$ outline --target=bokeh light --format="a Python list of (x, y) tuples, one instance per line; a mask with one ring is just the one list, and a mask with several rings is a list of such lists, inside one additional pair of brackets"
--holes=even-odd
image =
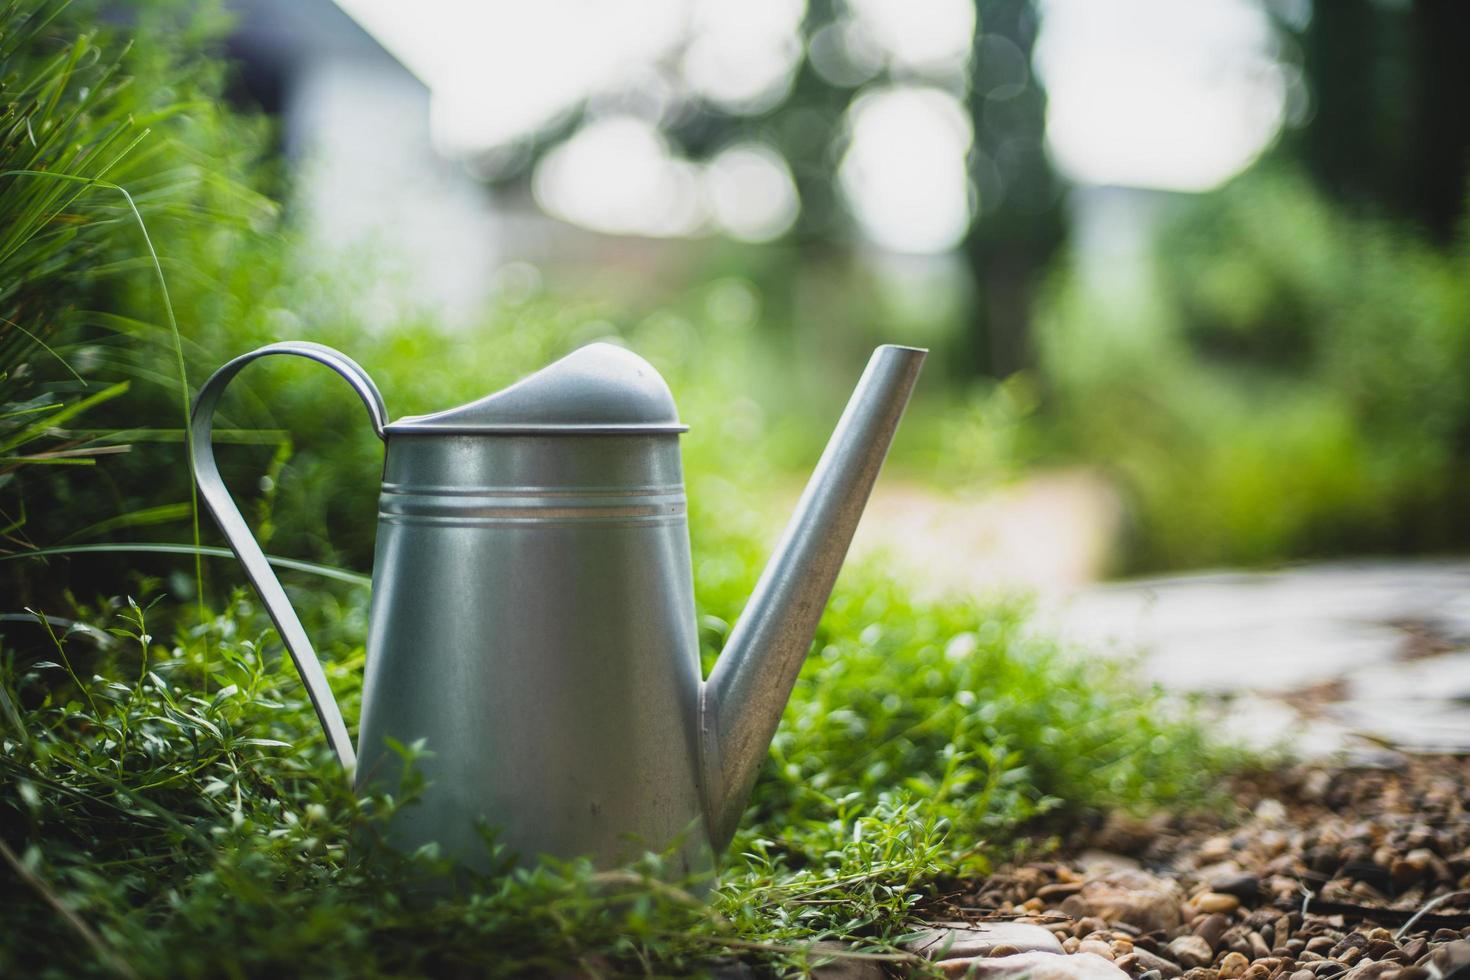
[(1118, 0), (1104, 5), (1087, 0), (1046, 0), (1035, 59), (1049, 96), (1047, 142), (1061, 172), (1079, 182), (1190, 191), (1208, 190), (1240, 172), (1267, 147), (1281, 126), (1288, 95), (1286, 77), (1273, 55), (1273, 30), (1263, 7), (1248, 0), (1197, 0), (1186, 5), (1168, 0)]
[(968, 228), (972, 212), (966, 158), (973, 136), (969, 119), (960, 103), (947, 92), (927, 87), (898, 86), (869, 91), (858, 98), (849, 111), (850, 141), (837, 173), (847, 203), (866, 234), (878, 245), (902, 252), (940, 252), (958, 245)]

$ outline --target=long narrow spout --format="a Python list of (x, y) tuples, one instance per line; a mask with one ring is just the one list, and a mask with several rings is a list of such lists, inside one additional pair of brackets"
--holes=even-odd
[(718, 853), (729, 843), (784, 709), (927, 352), (923, 349), (884, 345), (874, 353), (819, 462), (778, 545), (701, 693), (700, 738), (706, 812), (711, 841)]

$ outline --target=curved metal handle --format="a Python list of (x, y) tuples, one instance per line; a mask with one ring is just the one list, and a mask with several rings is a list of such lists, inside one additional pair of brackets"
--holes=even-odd
[(351, 740), (318, 658), (288, 598), (222, 480), (214, 456), (212, 444), (213, 417), (218, 402), (229, 382), (251, 361), (270, 354), (294, 354), (322, 363), (346, 379), (365, 403), (375, 434), (383, 440), (387, 413), (380, 393), (365, 371), (351, 359), (330, 347), (308, 342), (283, 342), (268, 345), (227, 362), (205, 382), (196, 399), (191, 419), (192, 461), (199, 491), (264, 604), (306, 686), (310, 698), (331, 745), (345, 769), (352, 772), (357, 761)]

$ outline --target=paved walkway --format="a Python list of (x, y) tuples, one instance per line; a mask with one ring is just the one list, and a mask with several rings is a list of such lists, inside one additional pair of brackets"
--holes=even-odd
[(1470, 560), (1333, 563), (1298, 567), (1277, 572), (1201, 574), (1090, 587), (1044, 605), (1039, 627), (1055, 629), (1067, 642), (1117, 655), (1142, 654), (1141, 676), (1174, 691), (1207, 695), (1222, 706), (1221, 718), (1229, 730), (1258, 744), (1282, 738), (1309, 755), (1374, 743), (1414, 751), (1470, 751)]
[(1182, 694), (1200, 694), (1219, 708), (1222, 726), (1257, 745), (1283, 740), (1309, 756), (1352, 747), (1390, 746), (1412, 751), (1470, 751), (1470, 561), (1375, 561), (1323, 564), (1262, 573), (1213, 573), (1105, 584), (1096, 583), (1118, 522), (1118, 508), (1104, 486), (1081, 471), (1041, 475), (980, 498), (949, 497), (915, 485), (881, 481), (855, 543), (856, 554), (879, 555), (923, 593), (1022, 591), (1038, 596), (1037, 627), (1092, 653), (1140, 657), (1140, 677)]

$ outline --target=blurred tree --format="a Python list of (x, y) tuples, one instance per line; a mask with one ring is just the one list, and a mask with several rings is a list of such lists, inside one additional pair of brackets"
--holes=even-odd
[[(1040, 20), (1034, 0), (979, 0), (969, 101), (975, 139), (970, 170), (978, 197), (977, 216), (966, 239), (965, 249), (979, 292), (971, 337), (973, 362), (981, 372), (1001, 378), (1031, 363), (1031, 310), (1037, 282), (1066, 235), (1066, 222), (1061, 182), (1043, 150), (1047, 96), (1029, 67)], [(1019, 66), (1019, 72), (1006, 70), (1006, 63)]]
[[(678, 152), (698, 161), (708, 159), (730, 144), (753, 139), (771, 145), (787, 160), (800, 200), (800, 213), (788, 237), (814, 262), (846, 249), (854, 237), (854, 223), (845, 209), (836, 174), (848, 136), (848, 110), (862, 94), (892, 85), (934, 86), (952, 92), (963, 101), (975, 136), (968, 161), (976, 215), (960, 248), (978, 292), (968, 337), (959, 340), (967, 363), (980, 372), (1003, 377), (1031, 363), (1030, 308), (1037, 281), (1066, 234), (1062, 185), (1043, 151), (1046, 97), (1029, 64), (1040, 21), (1036, 0), (978, 0), (970, 61), (958, 77), (877, 55), (854, 37), (855, 12), (840, 0), (810, 0), (801, 25), (801, 50), (788, 92), (777, 104), (754, 113), (728, 109), (681, 89), (677, 69), (665, 72), (680, 96), (658, 122)], [(592, 112), (585, 106), (529, 140), (525, 152), (513, 154), (492, 180), (499, 184), (524, 183), (540, 159), (589, 121)], [(629, 99), (603, 99), (603, 104), (639, 103), (635, 92)], [(789, 276), (798, 270), (785, 265), (777, 272)]]
[(1465, 208), (1467, 167), (1470, 162), (1470, 117), (1462, 104), (1470, 88), (1470, 62), (1461, 51), (1470, 33), (1470, 5), (1456, 0), (1414, 0), (1410, 3), (1390, 3), (1383, 0), (1334, 0), (1314, 4), (1310, 20), (1299, 33), (1305, 76), (1314, 108), (1310, 121), (1288, 142), (1288, 151), (1299, 153), (1316, 182), (1339, 200), (1418, 223), (1440, 246), (1451, 243)]

